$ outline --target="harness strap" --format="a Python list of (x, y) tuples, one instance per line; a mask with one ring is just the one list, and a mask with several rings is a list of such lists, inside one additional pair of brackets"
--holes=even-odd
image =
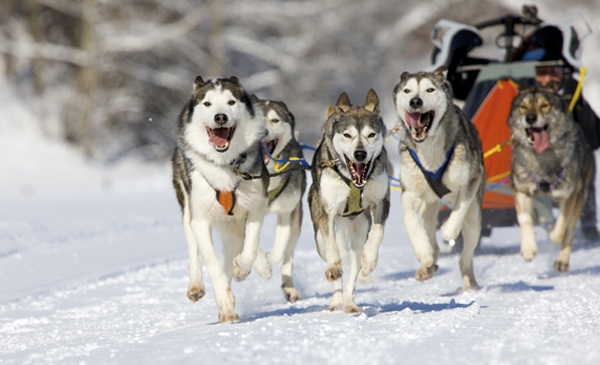
[(349, 184), (350, 192), (349, 196), (346, 202), (345, 211), (341, 214), (345, 217), (348, 217), (357, 215), (363, 212), (365, 210), (362, 206), (362, 189), (355, 188), (354, 184)]
[(557, 176), (552, 183), (545, 182), (543, 181), (541, 182), (537, 181), (530, 171), (527, 170), (528, 175), (531, 181), (535, 184), (539, 191), (543, 192), (544, 193), (549, 193), (560, 184), (564, 177), (565, 172), (565, 168), (563, 167)]
[(269, 205), (280, 196), (283, 191), (284, 191), (288, 184), (291, 179), (291, 175), (288, 175), (286, 179), (279, 185), (275, 188), (268, 192), (269, 201)]
[(427, 182), (432, 189), (435, 193), (440, 199), (445, 195), (451, 191), (443, 184), (442, 179), (443, 175), (448, 164), (452, 156), (454, 149), (454, 144), (447, 152), (445, 160), (439, 168), (435, 171), (430, 171), (424, 168), (419, 159), (418, 154), (409, 148), (408, 149), (409, 153), (416, 164), (422, 172)]

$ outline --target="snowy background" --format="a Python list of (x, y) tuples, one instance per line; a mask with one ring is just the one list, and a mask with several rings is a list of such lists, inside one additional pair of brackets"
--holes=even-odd
[[(494, 229), (491, 237), (484, 238), (474, 260), (476, 278), (483, 288), (479, 291), (456, 294), (461, 284), (457, 255), (442, 255), (439, 272), (429, 282), (419, 283), (412, 276), (418, 267), (401, 220), (399, 192), (393, 190), (391, 212), (380, 253), (380, 263), (368, 281), (359, 284), (355, 301), (365, 309), (359, 316), (327, 311), (331, 296), (331, 286), (324, 277), (325, 264), (316, 253), (311, 223), (306, 213), (295, 259), (295, 283), (304, 300), (289, 305), (281, 294), (278, 269), (267, 283), (253, 273), (243, 283), (233, 283), (240, 323), (220, 325), (210, 281), (206, 275), (207, 296), (195, 304), (186, 299), (188, 279), (187, 250), (178, 206), (170, 184), (171, 172), (167, 162), (147, 162), (134, 155), (107, 162), (83, 157), (81, 145), (68, 144), (40, 124), (58, 116), (40, 116), (39, 109), (31, 107), (32, 95), (20, 84), (0, 77), (0, 303), (0, 363), (120, 363), (285, 364), (328, 363), (332, 364), (467, 363), (596, 364), (600, 362), (600, 246), (587, 246), (577, 237), (568, 275), (558, 275), (551, 269), (559, 247), (549, 242), (543, 228), (536, 231), (540, 251), (534, 261), (526, 264), (519, 254), (519, 232), (517, 228)], [(600, 57), (600, 28), (592, 22), (600, 15), (596, 3), (573, 2), (574, 11), (582, 11), (595, 33), (585, 41), (584, 63), (590, 68), (584, 93), (596, 111), (600, 111), (600, 64), (592, 62)], [(432, 25), (435, 7), (424, 6), (412, 12), (398, 32), (408, 32), (426, 23)], [(537, 5), (546, 19), (570, 13), (559, 0)], [(260, 244), (268, 250), (274, 237), (274, 217), (266, 218)], [(379, 95), (385, 100), (401, 71), (405, 70), (401, 59)], [(410, 67), (426, 66), (429, 50), (405, 61)], [(389, 125), (395, 124), (390, 98), (381, 108)], [(324, 104), (333, 102), (346, 83), (327, 91), (333, 95)], [(500, 1), (506, 8), (518, 11), (520, 2)], [(397, 158), (394, 140), (387, 145), (392, 159)], [(361, 86), (356, 94), (365, 97)], [(187, 90), (185, 79), (181, 90)]]

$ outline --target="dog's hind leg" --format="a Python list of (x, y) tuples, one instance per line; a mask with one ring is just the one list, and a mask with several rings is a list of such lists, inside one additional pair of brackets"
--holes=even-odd
[(481, 207), (477, 201), (473, 201), (468, 211), (462, 226), (462, 232), (464, 243), (459, 263), (463, 284), (462, 290), (464, 291), (470, 289), (478, 289), (479, 287), (475, 279), (473, 269), (473, 255), (480, 237), (481, 229)]
[(367, 218), (363, 213), (351, 221), (349, 219), (345, 219), (346, 230), (350, 232), (350, 247), (349, 258), (350, 270), (343, 293), (344, 299), (343, 311), (347, 313), (358, 313), (363, 312), (361, 308), (357, 306), (354, 300), (357, 279), (361, 268), (361, 258), (367, 237), (367, 232), (369, 225)]
[(198, 243), (191, 227), (191, 216), (186, 194), (186, 199), (183, 208), (183, 223), (184, 233), (188, 246), (190, 260), (189, 264), (190, 276), (190, 282), (188, 287), (187, 296), (193, 303), (201, 299), (205, 294), (205, 287), (202, 278), (202, 266), (199, 257), (199, 252)]
[(295, 249), (300, 235), (302, 216), (302, 204), (301, 201), (291, 214), (291, 231), (285, 250), (283, 257), (283, 262), (281, 267), (282, 283), (281, 287), (285, 296), (286, 300), (293, 303), (301, 299), (300, 295), (294, 286), (293, 279), (293, 262)]
[(401, 200), (403, 211), (403, 221), (412, 245), (414, 253), (421, 266), (415, 273), (415, 278), (420, 281), (424, 281), (431, 278), (437, 270), (436, 259), (436, 254), (430, 243), (430, 240), (426, 231), (422, 224), (418, 214), (423, 207), (424, 202), (415, 194), (407, 191), (402, 193)]
[(200, 252), (212, 282), (215, 294), (215, 298), (219, 311), (219, 322), (230, 322), (238, 320), (238, 315), (234, 312), (235, 306), (235, 298), (231, 290), (230, 281), (225, 271), (223, 264), (216, 253), (212, 239), (210, 222), (206, 220), (193, 220), (191, 225), (195, 236), (199, 239), (199, 244)]
[(529, 262), (536, 256), (538, 248), (535, 240), (534, 221), (533, 200), (531, 196), (519, 191), (515, 191), (515, 206), (518, 222), (520, 226), (521, 250), (521, 254), (524, 259)]

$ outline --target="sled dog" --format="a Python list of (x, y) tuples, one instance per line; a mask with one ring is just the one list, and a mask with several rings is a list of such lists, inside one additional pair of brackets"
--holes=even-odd
[[(195, 303), (205, 295), (201, 263), (198, 258), (200, 254), (213, 284), (220, 322), (236, 321), (239, 317), (235, 312), (235, 299), (230, 286), (232, 277), (239, 281), (244, 280), (249, 273), (256, 258), (260, 231), (268, 203), (267, 190), (269, 183), (268, 173), (264, 165), (260, 148), (261, 141), (266, 132), (265, 119), (259, 107), (253, 103), (236, 77), (211, 79), (205, 82), (199, 75), (194, 81), (192, 97), (180, 114), (177, 131), (178, 143), (172, 159), (174, 188), (182, 211), (184, 233), (188, 244), (190, 259), (190, 282), (187, 293), (188, 298)], [(219, 260), (213, 244), (212, 229), (220, 231), (223, 251), (223, 263)]]
[(272, 271), (264, 272), (260, 268), (270, 268), (282, 263), (281, 269), (282, 281), (281, 287), (287, 301), (294, 302), (301, 299), (300, 295), (293, 285), (293, 263), (294, 251), (299, 238), (303, 214), (302, 207), (302, 197), (306, 189), (306, 174), (304, 170), (302, 147), (295, 137), (295, 120), (294, 116), (282, 101), (260, 100), (254, 94), (251, 99), (259, 105), (266, 119), (267, 135), (262, 139), (264, 161), (271, 176), (268, 191), (268, 211), (277, 214), (277, 222), (275, 236), (275, 241), (272, 251), (266, 255), (260, 248), (255, 265), (255, 269), (263, 278), (269, 280)]
[(400, 183), (402, 190), (401, 200), (403, 211), (403, 219), (416, 257), (421, 265), (414, 277), (420, 281), (430, 279), (438, 269), (437, 262), (439, 251), (435, 233), (440, 199), (451, 205), (452, 210), (448, 218), (441, 226), (441, 234), (444, 240), (455, 240), (462, 231), (464, 245), (459, 262), (463, 285), (462, 290), (478, 287), (474, 276), (472, 258), (481, 232), (481, 205), (486, 181), (483, 160), (481, 141), (475, 127), (458, 107), (453, 104), (450, 87), (445, 78), (445, 67), (440, 67), (432, 73), (420, 72), (414, 74), (403, 72), (392, 94), (401, 125), (399, 149), (400, 159)]
[(513, 102), (510, 116), (508, 122), (512, 138), (512, 157), (511, 184), (515, 197), (515, 206), (521, 234), (521, 254), (526, 261), (532, 260), (538, 251), (534, 235), (534, 223), (533, 196), (546, 195), (558, 204), (559, 212), (555, 225), (549, 233), (549, 238), (552, 242), (561, 243), (561, 250), (553, 266), (557, 272), (568, 272), (573, 239), (574, 229), (581, 214), (586, 197), (588, 183), (595, 168), (582, 132), (570, 115), (565, 104), (551, 87), (529, 87), (521, 90)]
[[(315, 234), (318, 253), (327, 264), (325, 277), (333, 283), (333, 297), (329, 310), (343, 309), (346, 313), (357, 313), (363, 310), (355, 304), (354, 297), (356, 282), (359, 271), (365, 276), (371, 273), (377, 265), (379, 248), (383, 237), (384, 227), (389, 211), (389, 185), (387, 175), (387, 154), (383, 145), (386, 132), (385, 126), (379, 115), (379, 98), (373, 89), (368, 92), (364, 106), (352, 105), (346, 92), (341, 94), (334, 108), (329, 109), (323, 132), (312, 162), (312, 183), (309, 190), (308, 201)], [(342, 260), (350, 265), (348, 280), (344, 288), (342, 282), (343, 271)]]

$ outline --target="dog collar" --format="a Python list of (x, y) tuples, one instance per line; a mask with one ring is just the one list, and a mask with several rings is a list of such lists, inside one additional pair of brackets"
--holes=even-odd
[(430, 171), (424, 168), (416, 152), (409, 148), (407, 148), (413, 160), (417, 165), (424, 175), (426, 180), (429, 185), (439, 198), (441, 198), (445, 195), (451, 191), (443, 184), (442, 179), (443, 175), (448, 164), (452, 156), (454, 150), (454, 146), (453, 144), (446, 154), (445, 160), (439, 168), (435, 171)]

